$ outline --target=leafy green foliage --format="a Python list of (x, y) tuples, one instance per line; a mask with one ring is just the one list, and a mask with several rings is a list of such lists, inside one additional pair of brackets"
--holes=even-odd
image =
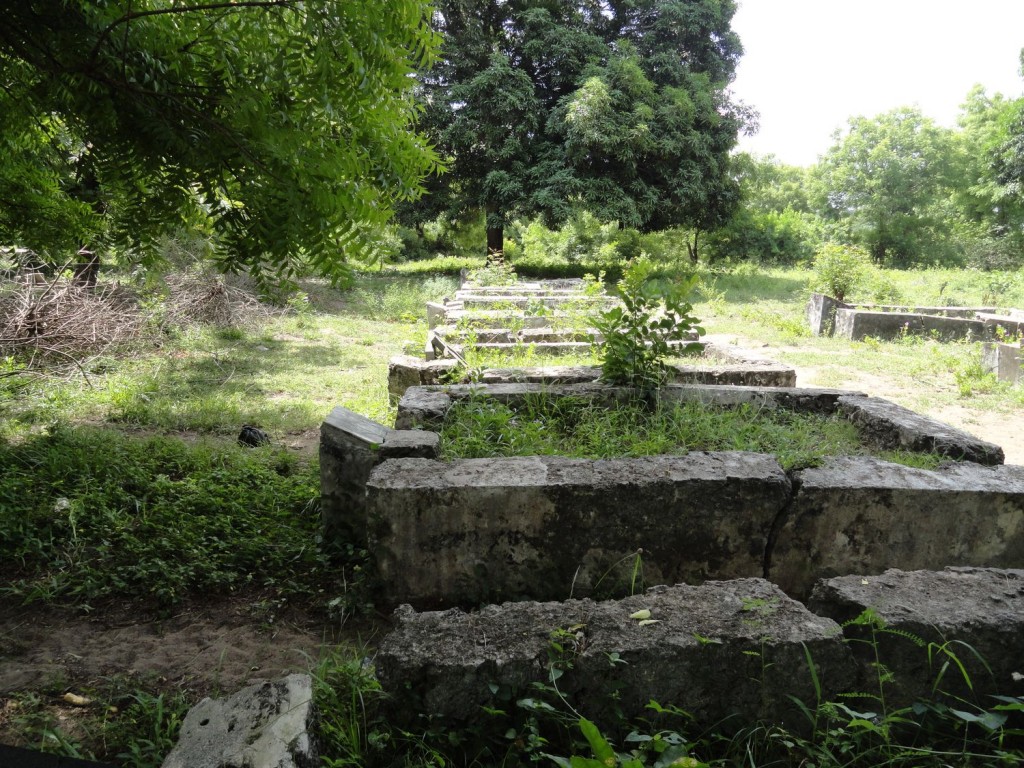
[(955, 258), (949, 247), (953, 233), (949, 223), (956, 217), (947, 202), (960, 177), (952, 131), (938, 126), (915, 108), (902, 108), (871, 118), (851, 117), (846, 133), (836, 135), (835, 142), (815, 169), (818, 203), (825, 216), (843, 223), (852, 233), (854, 241), (867, 249), (876, 263), (897, 266)]
[(222, 592), (250, 586), (274, 590), (283, 595), (309, 593), (321, 577), (326, 560), (316, 545), (320, 524), (315, 514), (318, 477), (316, 470), (299, 466), (291, 455), (267, 449), (252, 450), (230, 446), (190, 446), (174, 438), (130, 438), (107, 430), (58, 428), (15, 445), (0, 444), (0, 463), (7, 469), (0, 480), (0, 559), (4, 564), (5, 592), (27, 601), (62, 599), (84, 604), (112, 596), (147, 599), (168, 606), (195, 592)]
[(342, 274), (345, 254), (359, 254), (368, 248), (370, 228), (385, 221), (394, 202), (417, 196), (420, 177), (437, 167), (433, 153), (408, 127), (415, 111), (410, 95), (415, 68), (429, 63), (437, 39), (428, 27), (428, 6), (419, 0), (371, 0), (367, 2), (276, 0), (186, 5), (159, 0), (103, 2), (34, 0), (7, 7), (0, 37), (0, 111), (4, 146), (0, 185), (11, 205), (0, 217), (0, 236), (46, 250), (83, 242), (142, 249), (186, 219), (204, 223), (217, 235), (217, 262), (226, 270), (285, 277), (310, 269), (336, 277)]
[(664, 359), (674, 353), (697, 347), (681, 343), (689, 340), (691, 332), (703, 333), (696, 318), (688, 315), (692, 308), (686, 299), (698, 282), (696, 276), (676, 281), (659, 281), (650, 279), (655, 266), (649, 259), (641, 258), (630, 264), (618, 286), (622, 306), (615, 306), (594, 319), (594, 326), (603, 334), (604, 340), (600, 348), (603, 379), (609, 382), (647, 389), (657, 388), (666, 380), (668, 369)]
[(553, 3), (543, 0), (503, 3), (445, 0), (437, 5), (444, 42), (438, 64), (422, 78), (425, 112), (420, 123), (449, 164), (450, 173), (431, 182), (431, 197), (406, 214), (411, 220), (428, 221), (444, 210), (454, 219), (473, 211), (486, 213), (489, 250), (502, 248), (503, 228), (516, 216), (542, 214), (548, 224), (564, 220), (582, 205), (600, 219), (643, 230), (718, 220), (726, 215), (736, 198), (736, 187), (726, 172), (727, 155), (748, 115), (730, 100), (727, 89), (741, 49), (729, 25), (736, 4), (730, 0), (609, 2), (597, 9), (589, 2)]
[(812, 290), (822, 292), (840, 301), (845, 301), (850, 295), (864, 286), (872, 273), (872, 265), (870, 257), (866, 251), (859, 247), (834, 243), (827, 243), (821, 247), (815, 255), (813, 265)]

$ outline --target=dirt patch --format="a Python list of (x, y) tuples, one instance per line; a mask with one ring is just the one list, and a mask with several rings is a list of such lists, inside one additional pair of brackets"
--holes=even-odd
[(14, 606), (0, 602), (0, 696), (15, 691), (60, 688), (95, 689), (114, 675), (151, 680), (204, 695), (216, 691), (232, 692), (254, 679), (269, 679), (310, 669), (326, 648), (377, 634), (372, 623), (341, 627), (318, 618), (310, 611), (250, 598), (235, 598), (184, 609), (168, 617), (140, 617), (127, 610), (106, 610), (87, 617), (68, 609)]

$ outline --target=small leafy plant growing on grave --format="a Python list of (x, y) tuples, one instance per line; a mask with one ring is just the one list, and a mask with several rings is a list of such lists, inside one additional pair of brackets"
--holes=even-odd
[(469, 280), (479, 286), (509, 286), (517, 283), (518, 277), (512, 265), (499, 261), (477, 269), (470, 271), (468, 275)]
[(657, 389), (667, 380), (669, 368), (664, 361), (668, 357), (699, 349), (698, 343), (678, 344), (690, 338), (691, 332), (704, 333), (697, 318), (691, 315), (692, 305), (686, 300), (698, 282), (696, 276), (672, 281), (652, 279), (655, 264), (643, 255), (628, 266), (618, 287), (622, 304), (600, 313), (593, 322), (605, 339), (599, 351), (602, 362), (602, 378), (610, 383), (631, 386), (646, 390)]

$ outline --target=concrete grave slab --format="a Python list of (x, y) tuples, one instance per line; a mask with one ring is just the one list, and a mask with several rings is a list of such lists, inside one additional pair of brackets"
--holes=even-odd
[[(397, 627), (382, 642), (376, 659), (378, 678), (391, 697), (393, 721), (423, 728), (422, 712), (451, 727), (478, 719), (483, 707), (503, 708), (506, 704), (494, 691), (511, 696), (534, 695), (531, 683), (550, 684), (551, 665), (564, 661), (558, 689), (583, 715), (606, 724), (622, 722), (612, 711), (620, 707), (624, 718), (655, 718), (647, 702), (679, 707), (693, 715), (697, 728), (711, 726), (724, 730), (762, 720), (800, 729), (807, 725), (790, 696), (814, 705), (815, 695), (804, 649), (815, 659), (825, 699), (851, 687), (857, 670), (835, 622), (815, 615), (762, 579), (740, 579), (689, 586), (658, 587), (618, 601), (570, 600), (544, 603), (530, 602), (490, 605), (468, 614), (458, 610), (418, 613), (406, 606), (396, 611)], [(651, 612), (646, 624), (630, 616), (640, 610)], [(611, 653), (624, 663), (610, 663)], [(552, 650), (557, 641), (563, 652)]]
[[(1024, 661), (1021, 656), (1024, 634), (1024, 570), (1004, 570), (992, 568), (947, 568), (940, 571), (905, 571), (892, 568), (879, 575), (846, 576), (822, 580), (816, 585), (810, 599), (810, 610), (845, 625), (844, 632), (852, 639), (869, 641), (874, 634), (882, 663), (894, 673), (886, 694), (891, 707), (905, 706), (916, 700), (932, 700), (937, 682), (939, 690), (989, 708), (996, 703), (989, 695), (1024, 695)], [(864, 643), (852, 643), (851, 647), (862, 661), (862, 682), (859, 690), (878, 690), (874, 648)], [(846, 624), (869, 610), (888, 631), (872, 631), (870, 624)], [(912, 641), (908, 636), (933, 645), (930, 650)], [(958, 665), (962, 664), (970, 682), (969, 688)], [(956, 655), (956, 663), (944, 650)]]
[(971, 463), (949, 463), (934, 471), (915, 469), (867, 457), (839, 457), (827, 460), (824, 466), (793, 472), (794, 497), (774, 532), (767, 575), (788, 593), (799, 598), (807, 597), (817, 579), (853, 573), (871, 575), (896, 567), (911, 569), (935, 569), (950, 565), (1024, 567), (1024, 467), (1004, 465), (991, 468)]

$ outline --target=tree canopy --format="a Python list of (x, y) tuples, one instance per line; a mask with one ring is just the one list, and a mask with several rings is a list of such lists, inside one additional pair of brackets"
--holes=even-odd
[(395, 202), (416, 197), (423, 176), (436, 168), (436, 158), (425, 141), (409, 129), (415, 113), (412, 73), (430, 62), (437, 41), (423, 0), (190, 0), (24, 0), (5, 4), (0, 47), (0, 238), (48, 251), (98, 242), (139, 249), (186, 219), (206, 221), (217, 237), (222, 268), (285, 276), (307, 267), (335, 277), (343, 270), (344, 255), (366, 248), (366, 227), (386, 221)]
[(852, 117), (845, 133), (837, 133), (835, 142), (815, 169), (819, 184), (819, 202), (826, 216), (843, 221), (849, 227), (852, 240), (866, 247), (878, 263), (905, 266), (919, 260), (928, 250), (942, 246), (947, 218), (941, 209), (958, 182), (956, 158), (952, 131), (938, 126), (916, 108), (901, 108), (872, 118)]
[(731, 101), (728, 89), (742, 47), (729, 25), (736, 6), (732, 0), (626, 0), (555, 2), (548, 0), (440, 0), (435, 18), (445, 39), (438, 62), (422, 79), (423, 125), (451, 170), (430, 185), (435, 197), (411, 217), (426, 217), (442, 209), (454, 217), (482, 209), (487, 215), (489, 252), (501, 249), (503, 226), (514, 216), (540, 214), (549, 225), (565, 220), (574, 209), (585, 208), (600, 218), (645, 231), (676, 225), (709, 226), (725, 219), (737, 197), (737, 187), (727, 172), (728, 154), (749, 114)]

